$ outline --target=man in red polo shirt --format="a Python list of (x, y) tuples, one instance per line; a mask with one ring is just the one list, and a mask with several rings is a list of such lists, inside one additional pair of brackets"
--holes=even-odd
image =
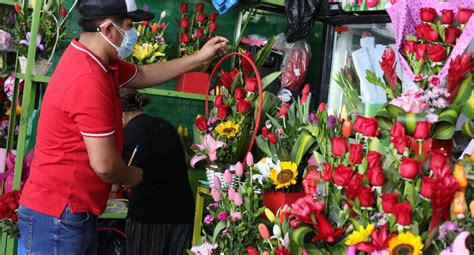
[(139, 167), (128, 166), (121, 160), (122, 144), (122, 117), (119, 93), (119, 87), (143, 88), (166, 82), (186, 72), (208, 63), (217, 55), (226, 51), (227, 40), (220, 37), (213, 38), (195, 55), (167, 62), (138, 67), (121, 60), (132, 54), (138, 35), (131, 22), (153, 19), (154, 15), (137, 8), (134, 0), (80, 0), (78, 5), (79, 15), (79, 23), (83, 31), (79, 39), (74, 39), (65, 51), (52, 76), (43, 100), (33, 164), (20, 201), (19, 222), (22, 240), (29, 254), (96, 254), (97, 246), (97, 216), (104, 212), (112, 184), (119, 183), (131, 188), (139, 184), (142, 179), (142, 171)]

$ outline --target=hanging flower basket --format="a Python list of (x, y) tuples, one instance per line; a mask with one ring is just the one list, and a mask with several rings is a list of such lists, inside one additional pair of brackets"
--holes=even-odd
[[(52, 63), (47, 60), (42, 59), (35, 61), (35, 65), (33, 71), (33, 75), (44, 75), (48, 72), (50, 67), (51, 67)], [(27, 62), (28, 62), (27, 58), (23, 56), (21, 56), (20, 58), (19, 56), (20, 68), (21, 73), (26, 73)]]

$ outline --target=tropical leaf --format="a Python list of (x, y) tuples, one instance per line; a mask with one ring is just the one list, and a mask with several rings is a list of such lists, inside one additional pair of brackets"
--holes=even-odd
[[(315, 230), (307, 226), (302, 226), (294, 230), (291, 234), (291, 238), (292, 242), (300, 251), (303, 249), (310, 254), (315, 255), (322, 255), (326, 254), (324, 253), (315, 245), (310, 243), (306, 243), (305, 240), (308, 239), (307, 235), (311, 236), (315, 235)], [(301, 254), (301, 252), (297, 252), (299, 253), (293, 253), (296, 254)]]
[(463, 134), (470, 136), (472, 138), (474, 138), (474, 130), (472, 126), (472, 122), (471, 120), (467, 120), (462, 126), (462, 130)]
[(218, 223), (215, 228), (213, 234), (212, 243), (216, 243), (216, 239), (221, 230), (222, 230), (226, 227), (226, 223), (222, 221)]
[(473, 97), (472, 92), (472, 88), (471, 84), (472, 80), (472, 76), (470, 75), (464, 79), (461, 83), (458, 91), (455, 98), (454, 99), (452, 104), (461, 105), (465, 104), (465, 102), (469, 99)]
[(280, 76), (283, 72), (284, 71), (278, 71), (269, 74), (262, 78), (262, 90), (266, 90), (267, 87)]
[(265, 46), (257, 52), (255, 59), (255, 63), (258, 68), (259, 68), (264, 64), (266, 60), (270, 55), (272, 51), (272, 48), (275, 42), (275, 36), (272, 36), (267, 42)]
[(399, 113), (399, 115), (397, 117), (397, 121), (401, 122), (405, 127), (407, 131), (409, 134), (413, 134), (416, 128), (417, 124), (417, 122), (422, 121), (423, 121), (426, 119), (424, 114), (417, 114), (402, 112), (404, 113)]
[(296, 163), (297, 166), (301, 161), (301, 160), (308, 150), (316, 141), (308, 132), (304, 131), (302, 131), (302, 132), (297, 139), (292, 149), (290, 157), (292, 161)]
[[(261, 121), (260, 126), (264, 126), (263, 120), (265, 119), (265, 115), (267, 115), (274, 106), (278, 104), (278, 99), (274, 94), (264, 91), (262, 95), (262, 102)], [(257, 119), (258, 111), (256, 110), (255, 109), (254, 114), (254, 120), (256, 121)], [(254, 100), (255, 108), (256, 109), (257, 109), (258, 105), (258, 100)]]
[(268, 157), (272, 157), (272, 152), (266, 140), (260, 136), (256, 138), (256, 143), (259, 149), (265, 153)]

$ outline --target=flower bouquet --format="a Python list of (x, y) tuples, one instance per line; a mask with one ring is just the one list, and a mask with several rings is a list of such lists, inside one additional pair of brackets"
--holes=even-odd
[[(36, 48), (37, 52), (36, 57), (37, 61), (34, 71), (34, 75), (42, 75), (46, 74), (51, 64), (60, 40), (65, 36), (65, 26), (68, 20), (70, 13), (75, 6), (75, 4), (68, 10), (62, 6), (61, 1), (44, 1), (44, 2), (40, 16), (40, 25), (38, 34), (36, 40)], [(31, 34), (30, 27), (33, 17), (23, 10), (19, 3), (15, 3), (16, 21), (14, 33), (14, 41), (15, 47), (20, 57), (20, 65), (22, 72), (26, 72), (27, 55), (31, 40)]]
[[(367, 79), (374, 84), (384, 88), (390, 101), (383, 110), (378, 113), (378, 118), (384, 129), (388, 130), (396, 120), (404, 124), (411, 135), (414, 131), (417, 121), (426, 121), (433, 123), (431, 131), (434, 139), (448, 140), (453, 136), (457, 119), (461, 112), (468, 116), (474, 118), (473, 101), (470, 97), (472, 77), (471, 71), (472, 53), (462, 54), (470, 40), (469, 35), (474, 28), (474, 20), (470, 18), (473, 10), (459, 7), (449, 3), (439, 3), (435, 1), (411, 1), (401, 0), (392, 6), (388, 11), (392, 19), (396, 36), (396, 40), (399, 51), (395, 52), (391, 48), (384, 52), (381, 62), (384, 78), (379, 80), (372, 72), (367, 71)], [(404, 73), (416, 86), (408, 88), (408, 84), (403, 84), (399, 80), (395, 71), (397, 57)], [(406, 15), (411, 15), (408, 21)]]
[(21, 193), (19, 190), (15, 190), (2, 195), (0, 195), (0, 233), (7, 233), (11, 237), (15, 237), (19, 234), (17, 209), (18, 209), (18, 203)]
[(347, 59), (347, 63), (336, 75), (334, 79), (336, 83), (343, 92), (344, 94), (344, 105), (348, 105), (347, 106), (350, 112), (360, 112), (361, 110), (362, 102), (360, 94), (360, 81), (355, 70), (353, 62), (352, 57)]
[(140, 34), (138, 41), (134, 48), (134, 51), (131, 57), (131, 62), (138, 65), (150, 64), (158, 62), (166, 62), (166, 56), (165, 52), (169, 45), (165, 41), (164, 35), (167, 25), (163, 20), (166, 16), (166, 12), (162, 10), (159, 21), (151, 24), (149, 21), (145, 21), (137, 25), (137, 30)]

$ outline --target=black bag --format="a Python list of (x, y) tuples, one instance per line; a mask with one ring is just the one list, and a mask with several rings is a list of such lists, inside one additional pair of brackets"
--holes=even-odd
[(285, 6), (288, 25), (285, 33), (288, 43), (295, 42), (304, 39), (311, 31), (313, 26), (314, 20), (320, 9), (323, 0), (286, 0)]
[(100, 220), (99, 223), (99, 230), (98, 228), (99, 236), (98, 255), (125, 255), (126, 244), (125, 225), (125, 220)]

